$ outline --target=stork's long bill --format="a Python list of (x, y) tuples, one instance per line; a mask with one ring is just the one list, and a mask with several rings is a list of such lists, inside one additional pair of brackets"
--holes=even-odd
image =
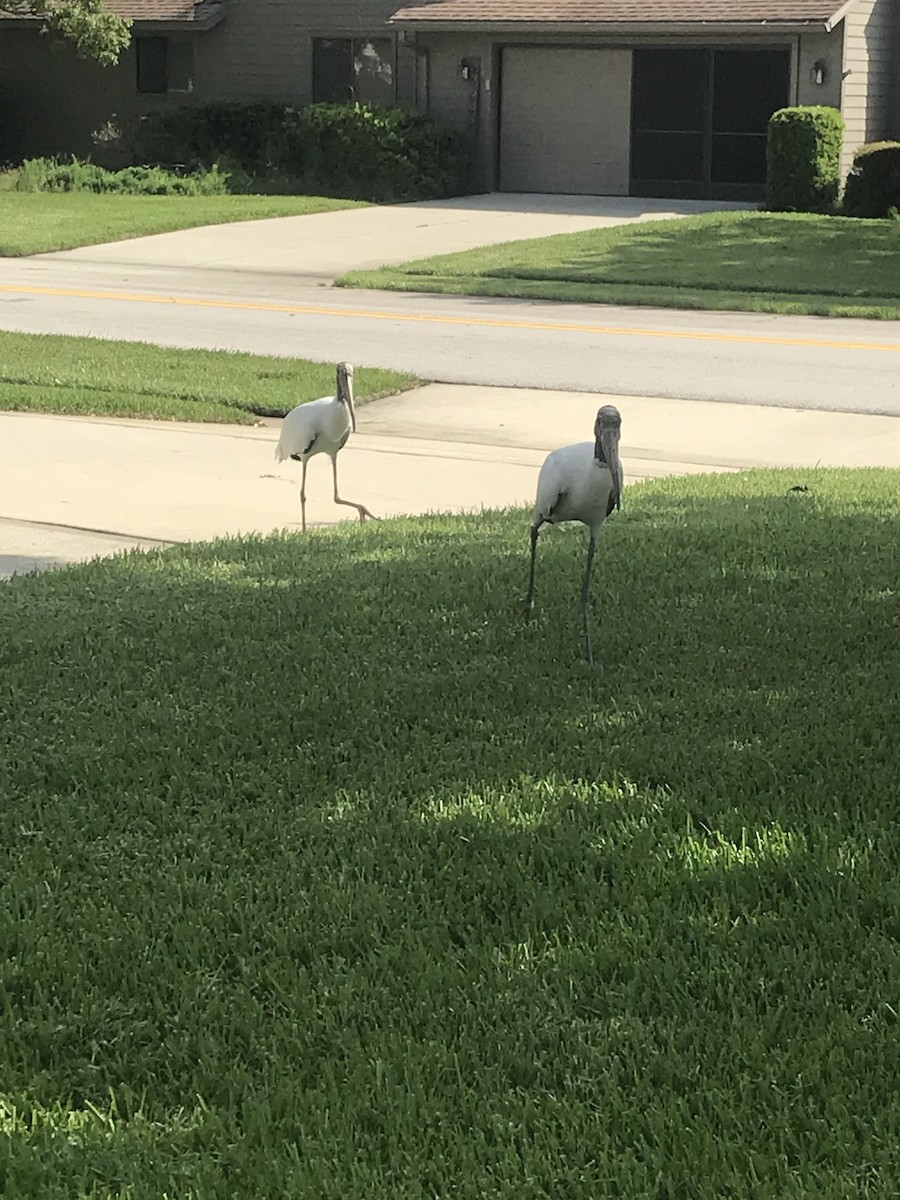
[(340, 363), (337, 369), (337, 395), (339, 400), (347, 406), (351, 420), (352, 431), (356, 433), (356, 422), (353, 392), (353, 366), (348, 363)]
[(622, 471), (618, 450), (621, 428), (621, 416), (616, 406), (604, 405), (598, 412), (595, 424), (595, 456), (598, 462), (607, 464), (614, 481), (614, 499), (616, 507), (620, 507)]

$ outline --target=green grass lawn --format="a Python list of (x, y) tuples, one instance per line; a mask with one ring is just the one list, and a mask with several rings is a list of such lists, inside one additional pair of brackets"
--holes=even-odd
[[(33, 335), (0, 331), (0, 410), (254, 424), (260, 416), (282, 416), (297, 404), (335, 392), (335, 366), (301, 359), (275, 358), (223, 351), (181, 350), (142, 344), (53, 335)], [(357, 399), (362, 402), (404, 390), (416, 384), (415, 376), (362, 366), (356, 370), (354, 382)]]
[(370, 271), (348, 273), (338, 281), (340, 285), (468, 295), (482, 295), (685, 308), (888, 318), (900, 319), (900, 222), (746, 212), (726, 212), (512, 242)]
[(200, 226), (277, 217), (301, 215), (361, 206), (358, 202), (317, 197), (272, 195), (168, 196), (99, 195), (92, 193), (22, 193), (0, 190), (0, 257), (23, 256), (121, 240)]
[(527, 571), (527, 512), (406, 520), (136, 555), (9, 581), (0, 588), (0, 1062), (0, 1193), (22, 1200), (311, 1197), (321, 1200), (689, 1198), (693, 1200), (886, 1200), (900, 1184), (900, 858), (895, 664), (900, 633), (897, 557), (900, 472), (817, 470), (700, 477), (635, 486), (602, 535), (595, 589), (597, 671), (583, 663), (578, 599), (584, 531), (552, 530), (541, 545), (535, 621), (519, 618)]

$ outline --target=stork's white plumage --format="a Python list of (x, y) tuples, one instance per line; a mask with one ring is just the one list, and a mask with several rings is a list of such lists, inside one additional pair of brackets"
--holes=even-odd
[(338, 364), (336, 394), (318, 399), (295, 407), (284, 418), (274, 455), (279, 462), (289, 458), (302, 463), (301, 492), (301, 529), (306, 530), (306, 473), (309, 459), (316, 454), (325, 453), (331, 458), (334, 483), (334, 503), (356, 508), (361, 523), (368, 517), (376, 519), (364, 505), (340, 498), (338, 491), (336, 457), (356, 428), (355, 408), (353, 398), (353, 368), (348, 362)]
[(581, 594), (588, 662), (594, 665), (588, 620), (589, 588), (597, 535), (607, 516), (621, 505), (623, 474), (618, 448), (622, 417), (613, 405), (605, 405), (598, 412), (595, 424), (595, 441), (569, 445), (549, 453), (540, 471), (531, 535), (530, 577), (524, 616), (529, 620), (533, 606), (537, 539), (543, 525), (574, 521), (584, 523), (589, 529), (588, 555)]

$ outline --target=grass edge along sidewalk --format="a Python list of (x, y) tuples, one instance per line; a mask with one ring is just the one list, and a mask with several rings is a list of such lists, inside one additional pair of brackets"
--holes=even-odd
[(99, 195), (87, 192), (53, 193), (0, 191), (0, 257), (15, 257), (59, 251), (211, 225), (312, 214), (366, 206), (361, 202), (311, 196), (251, 195), (173, 196)]
[[(202, 422), (254, 424), (262, 417), (279, 417), (300, 403), (335, 393), (335, 364), (226, 351), (176, 349), (146, 344), (49, 334), (29, 334), (0, 331), (0, 410)], [(359, 366), (353, 381), (360, 404), (406, 390), (419, 382), (412, 374)]]

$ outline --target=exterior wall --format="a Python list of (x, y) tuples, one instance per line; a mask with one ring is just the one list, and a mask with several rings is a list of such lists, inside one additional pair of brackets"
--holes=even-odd
[[(840, 109), (842, 100), (842, 75), (844, 40), (844, 27), (843, 23), (830, 33), (806, 33), (799, 38), (799, 52), (796, 59), (797, 71), (793, 103), (801, 105), (823, 105)], [(820, 62), (825, 64), (825, 82), (818, 86), (810, 77), (815, 64)]]
[(413, 104), (415, 97), (415, 56), (385, 24), (397, 5), (391, 0), (310, 0), (300, 5), (294, 0), (228, 0), (227, 18), (199, 40), (195, 61), (195, 81), (197, 96), (205, 100), (234, 100), (249, 101), (272, 98), (302, 105), (312, 100), (312, 38), (319, 36), (391, 36), (396, 44), (394, 70), (398, 103)]
[(149, 95), (137, 92), (134, 47), (128, 48), (117, 67), (104, 68), (79, 59), (71, 48), (23, 28), (0, 33), (0, 162), (16, 162), (27, 156), (45, 155), (102, 157), (103, 142), (95, 143), (93, 134), (139, 113), (184, 103), (186, 94)]
[[(420, 53), (420, 106), (430, 115), (454, 123), (465, 130), (475, 139), (479, 182), (487, 191), (494, 188), (497, 121), (497, 89), (495, 85), (494, 48), (490, 38), (471, 35), (449, 33), (420, 39), (418, 45)], [(475, 60), (481, 65), (476, 78), (463, 79), (462, 66), (463, 60)]]
[(117, 66), (105, 68), (78, 59), (70, 47), (41, 36), (36, 29), (0, 27), (0, 163), (38, 154), (93, 156), (102, 161), (104, 149), (91, 136), (110, 122), (120, 124), (141, 113), (192, 103), (270, 99), (303, 105), (312, 99), (312, 39), (317, 36), (379, 36), (393, 38), (397, 102), (413, 106), (417, 98), (417, 56), (385, 22), (396, 7), (394, 0), (244, 0), (229, 0), (225, 19), (211, 31), (180, 35), (191, 38), (194, 45), (194, 92), (154, 95), (137, 92), (134, 47), (128, 49)]
[(849, 170), (855, 150), (864, 143), (899, 134), (900, 130), (893, 122), (892, 107), (896, 93), (896, 75), (900, 65), (900, 40), (898, 26), (898, 7), (893, 0), (858, 0), (845, 17), (843, 69), (845, 74), (842, 106), (846, 129), (844, 147), (844, 168)]

